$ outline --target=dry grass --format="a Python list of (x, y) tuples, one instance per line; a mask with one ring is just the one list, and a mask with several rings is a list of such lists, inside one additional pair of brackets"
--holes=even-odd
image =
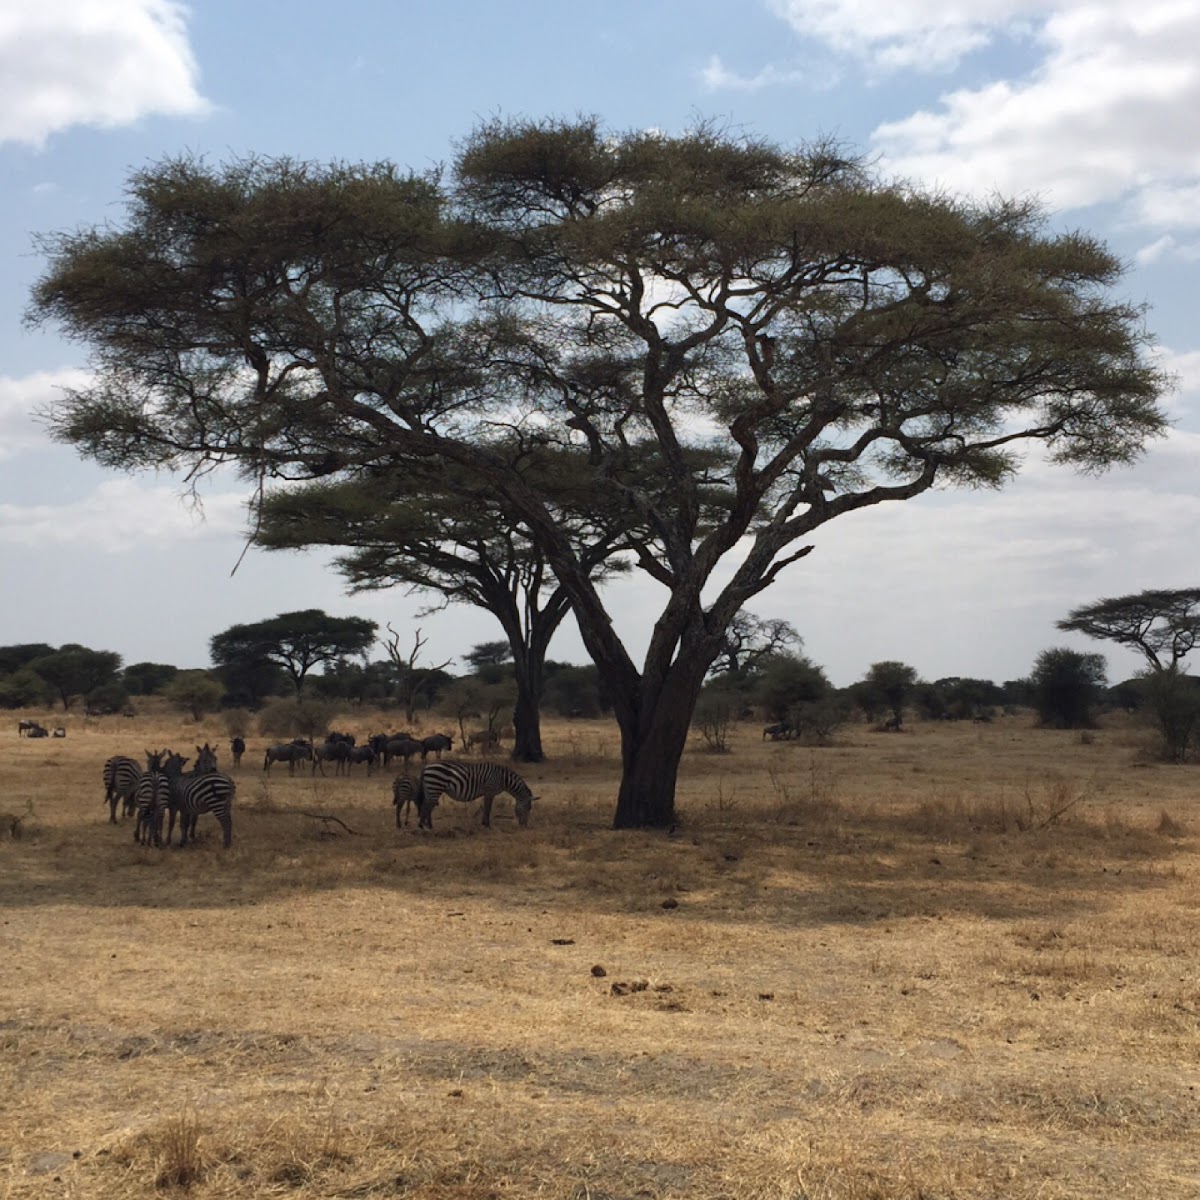
[[(755, 727), (737, 731), (730, 756), (687, 755), (676, 837), (609, 832), (618, 766), (616, 734), (602, 722), (549, 727), (550, 762), (526, 771), (541, 797), (524, 832), (502, 798), (494, 830), (480, 830), (476, 812), (443, 801), (433, 837), (395, 828), (388, 775), (350, 780), (261, 772), (261, 739), (252, 739), (239, 780), (233, 849), (224, 852), (211, 818), (195, 849), (156, 851), (134, 845), (131, 825), (109, 826), (98, 777), (105, 756), (224, 738), (217, 722), (199, 729), (152, 717), (74, 723), (64, 742), (12, 740), (0, 769), (0, 1198), (335, 1197), (800, 1200), (946, 1200), (963, 1197), (1193, 1197), (1199, 1193), (1200, 985), (1191, 966), (1200, 929), (1194, 770), (1146, 764), (1135, 731), (1102, 728), (1090, 744), (1010, 718), (988, 726), (918, 726), (897, 736), (852, 729), (827, 749), (761, 742)], [(333, 814), (360, 836), (300, 812)]]

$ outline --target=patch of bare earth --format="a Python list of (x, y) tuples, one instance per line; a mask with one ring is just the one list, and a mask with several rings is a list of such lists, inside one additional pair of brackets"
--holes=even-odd
[(851, 729), (827, 749), (761, 742), (757, 727), (738, 732), (730, 755), (687, 754), (676, 835), (610, 832), (618, 769), (616, 733), (602, 722), (550, 725), (548, 763), (524, 769), (540, 798), (524, 832), (502, 798), (494, 830), (479, 829), (477, 811), (443, 800), (432, 836), (395, 828), (389, 774), (347, 779), (261, 771), (260, 738), (244, 758), (230, 852), (212, 822), (192, 850), (137, 848), (130, 823), (108, 824), (99, 771), (106, 755), (214, 739), (219, 731), (142, 718), (81, 724), (56, 744), (16, 739), (0, 764), (0, 810), (30, 814), (14, 828), (0, 819), (0, 1197), (346, 1197), (757, 1200), (947, 1200), (962, 1197), (1193, 1197), (1200, 1194), (1200, 985), (1192, 965), (1200, 928), (1195, 768), (1156, 766), (1139, 755), (1136, 733), (1106, 728), (1089, 744), (1012, 719), (985, 726), (920, 726), (896, 736)]

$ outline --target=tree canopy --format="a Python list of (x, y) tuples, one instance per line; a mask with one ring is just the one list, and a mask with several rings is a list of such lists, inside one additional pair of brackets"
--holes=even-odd
[[(95, 382), (68, 394), (49, 413), (53, 434), (101, 463), (125, 469), (173, 466), (195, 475), (233, 462), (264, 496), (274, 480), (383, 480), (416, 499), (430, 486), (467, 504), (485, 497), (528, 534), (566, 596), (621, 727), (623, 771), (614, 824), (627, 827), (672, 823), (675, 783), (693, 706), (735, 614), (813, 548), (807, 538), (830, 521), (875, 504), (909, 500), (940, 484), (997, 487), (1018, 471), (1022, 445), (1042, 444), (1053, 461), (1090, 471), (1129, 461), (1166, 425), (1140, 310), (1111, 296), (1122, 266), (1105, 247), (1082, 233), (1053, 234), (1033, 201), (966, 201), (889, 181), (830, 143), (788, 148), (702, 124), (681, 135), (609, 131), (596, 119), (485, 122), (469, 135), (444, 175), (405, 173), (389, 164), (323, 166), (257, 157), (216, 167), (189, 158), (164, 161), (132, 175), (124, 224), (43, 238), (49, 268), (34, 292), (32, 313), (92, 348)], [(640, 666), (627, 649), (578, 542), (560, 520), (580, 482), (632, 531), (631, 561), (664, 589)], [(546, 447), (571, 461), (563, 476), (542, 469)]]
[(377, 624), (365, 618), (351, 617), (332, 617), (317, 608), (282, 614), (261, 622), (234, 625), (210, 639), (210, 652), (215, 665), (223, 667), (269, 662), (281, 667), (291, 679), (297, 693), (302, 692), (306, 676), (313, 667), (332, 662), (341, 657), (363, 654), (375, 640)]

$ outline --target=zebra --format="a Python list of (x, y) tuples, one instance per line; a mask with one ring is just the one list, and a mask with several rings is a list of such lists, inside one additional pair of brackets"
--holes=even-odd
[(235, 736), (230, 743), (230, 748), (232, 759), (232, 765), (239, 768), (241, 764), (241, 758), (245, 751), (245, 740), (240, 736)]
[(396, 807), (396, 822), (397, 828), (401, 827), (401, 813), (404, 813), (404, 822), (407, 826), (409, 806), (417, 808), (419, 818), (420, 810), (418, 801), (419, 783), (410, 776), (404, 775), (399, 775), (394, 778), (392, 787), (393, 795), (393, 803)]
[(127, 756), (118, 755), (110, 757), (104, 764), (102, 776), (105, 788), (104, 802), (110, 805), (110, 823), (118, 824), (116, 812), (119, 799), (123, 801), (122, 810), (122, 818), (131, 814), (135, 807), (135, 792), (142, 773), (140, 765), (133, 759)]
[(506, 792), (514, 796), (516, 816), (520, 827), (526, 827), (531, 805), (536, 798), (523, 778), (509, 766), (492, 762), (458, 762), (443, 761), (428, 765), (422, 770), (418, 784), (419, 826), (432, 829), (432, 811), (443, 794), (467, 804), (482, 795), (484, 801), (482, 824), (490, 827), (493, 800), (498, 793)]
[(289, 763), (289, 775), (294, 775), (296, 762), (312, 760), (313, 755), (312, 746), (307, 744), (290, 743), (267, 747), (265, 754), (263, 771), (268, 771), (272, 763), (277, 761)]
[[(189, 834), (194, 841), (198, 815), (202, 812), (212, 812), (222, 827), (224, 848), (229, 848), (232, 840), (232, 803), (236, 793), (236, 785), (230, 777), (215, 770), (215, 758), (207, 746), (199, 750), (196, 770), (185, 775), (182, 769), (189, 759), (169, 751), (163, 768), (169, 781), (170, 795), (169, 806), (170, 814), (166, 844), (170, 846), (177, 812), (180, 817), (181, 847), (186, 844)], [(213, 766), (204, 772), (200, 769), (210, 762)]]
[(138, 783), (135, 793), (136, 818), (134, 832), (134, 841), (142, 844), (162, 846), (162, 815), (169, 808), (171, 795), (170, 785), (162, 764), (163, 751), (153, 752), (146, 750), (147, 766)]
[(435, 752), (436, 758), (440, 761), (442, 752), (452, 750), (452, 738), (447, 735), (438, 733), (421, 739), (422, 751), (422, 761), (426, 761), (427, 755), (430, 751)]

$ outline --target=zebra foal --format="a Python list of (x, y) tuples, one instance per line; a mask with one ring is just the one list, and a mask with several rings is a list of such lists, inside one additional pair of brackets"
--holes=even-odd
[(134, 840), (140, 844), (162, 846), (162, 819), (170, 804), (170, 784), (161, 762), (164, 752), (146, 752), (147, 766), (137, 785), (135, 793), (135, 817)]
[(189, 759), (174, 753), (167, 753), (164, 769), (168, 779), (170, 792), (169, 809), (170, 813), (166, 843), (170, 846), (177, 813), (180, 817), (181, 847), (186, 844), (189, 834), (194, 841), (198, 817), (201, 812), (211, 812), (222, 827), (224, 848), (230, 848), (232, 839), (232, 803), (236, 793), (236, 785), (229, 776), (215, 770), (215, 761), (207, 745), (200, 752), (195, 771), (185, 774), (182, 769)]
[(409, 807), (416, 808), (420, 817), (419, 794), (419, 783), (411, 777), (406, 775), (397, 775), (393, 781), (393, 803), (396, 807), (396, 822), (397, 828), (401, 827), (401, 813), (405, 814), (403, 824), (407, 825)]
[(523, 778), (513, 769), (503, 764), (491, 762), (458, 762), (442, 761), (427, 765), (421, 772), (417, 786), (418, 797), (419, 826), (432, 829), (432, 811), (442, 795), (466, 803), (483, 797), (482, 825), (490, 826), (493, 801), (499, 793), (508, 793), (514, 797), (516, 818), (522, 828), (526, 827), (531, 806), (536, 798)]

